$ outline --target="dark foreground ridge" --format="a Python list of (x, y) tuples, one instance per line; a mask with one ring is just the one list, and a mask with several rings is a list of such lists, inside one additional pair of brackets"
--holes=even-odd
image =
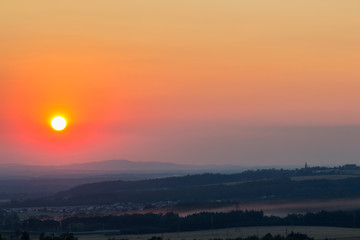
[[(226, 238), (226, 240), (314, 240), (314, 238), (309, 237), (305, 234), (292, 232), (286, 236), (277, 235), (273, 235), (269, 233), (265, 235), (262, 237), (255, 236), (231, 238)], [(77, 240), (79, 239), (73, 235), (75, 234), (69, 233), (64, 233), (58, 236), (54, 236), (54, 234), (48, 234), (40, 233), (38, 239), (41, 240)], [(30, 235), (27, 231), (20, 233), (20, 232), (10, 235), (10, 239), (17, 239), (26, 240), (31, 240)], [(158, 236), (153, 236), (153, 237), (146, 239), (149, 240), (163, 240), (163, 238)], [(118, 238), (110, 237), (112, 238), (108, 238), (108, 240), (127, 240), (129, 239), (123, 238)], [(212, 238), (208, 240), (224, 240), (221, 238)], [(7, 238), (3, 238), (1, 234), (0, 235), (0, 240), (7, 240)], [(167, 240), (172, 240), (168, 238)]]
[[(231, 238), (226, 238), (226, 239), (227, 240), (314, 240), (314, 238), (309, 237), (305, 234), (292, 232), (286, 236), (277, 235), (273, 236), (273, 235), (269, 233), (262, 237), (255, 236), (251, 236), (242, 238), (243, 237)], [(155, 236), (147, 240), (164, 240), (162, 239), (164, 238)], [(225, 239), (219, 238), (212, 238), (208, 240), (225, 240)], [(117, 239), (109, 238), (108, 240), (119, 240)], [(120, 239), (123, 240), (127, 240), (125, 239)]]

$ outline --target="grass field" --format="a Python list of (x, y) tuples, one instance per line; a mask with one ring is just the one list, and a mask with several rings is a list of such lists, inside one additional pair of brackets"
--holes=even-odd
[(217, 238), (221, 238), (225, 239), (228, 238), (245, 237), (255, 235), (261, 237), (268, 233), (275, 234), (285, 235), (291, 231), (303, 233), (320, 240), (325, 238), (341, 240), (351, 240), (360, 239), (360, 229), (352, 228), (321, 227), (293, 226), (274, 226), (272, 227), (250, 227), (234, 228), (210, 230), (200, 231), (172, 233), (154, 234), (132, 235), (103, 236), (99, 235), (82, 235), (76, 236), (81, 240), (97, 240), (118, 239), (141, 240), (145, 240), (150, 238), (153, 236), (158, 236), (163, 237), (164, 240), (170, 239), (171, 240), (205, 240)]

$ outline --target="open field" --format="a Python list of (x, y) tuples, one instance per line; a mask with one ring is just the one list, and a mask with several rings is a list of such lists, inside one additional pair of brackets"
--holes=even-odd
[(90, 235), (78, 235), (79, 240), (102, 240), (113, 239), (146, 240), (154, 236), (158, 236), (163, 237), (164, 240), (170, 239), (171, 240), (191, 240), (195, 239), (200, 240), (205, 240), (217, 238), (221, 238), (225, 239), (228, 238), (245, 237), (255, 235), (261, 237), (268, 233), (275, 234), (285, 235), (291, 231), (303, 233), (318, 240), (327, 238), (341, 240), (351, 240), (360, 239), (360, 229), (354, 228), (348, 228), (305, 226), (273, 226), (271, 227), (245, 227), (221, 229), (198, 231), (185, 232), (149, 234), (137, 235), (122, 235), (112, 236)]

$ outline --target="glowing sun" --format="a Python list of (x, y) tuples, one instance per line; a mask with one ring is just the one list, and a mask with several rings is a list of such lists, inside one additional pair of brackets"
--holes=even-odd
[(56, 116), (58, 117), (53, 118), (51, 122), (51, 126), (52, 126), (54, 130), (58, 131), (62, 131), (64, 128), (65, 130), (65, 128), (67, 124), (66, 119), (60, 116)]

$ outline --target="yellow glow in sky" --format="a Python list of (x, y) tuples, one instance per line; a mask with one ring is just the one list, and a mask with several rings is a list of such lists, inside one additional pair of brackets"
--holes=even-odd
[[(240, 127), (317, 126), (360, 126), (359, 104), (360, 100), (360, 27), (360, 0), (273, 0), (188, 0), (136, 1), (132, 0), (76, 1), (20, 0), (16, 1), (0, 1), (0, 129), (0, 153), (4, 159), (24, 159), (20, 152), (40, 163), (54, 157), (58, 164), (82, 161), (123, 158), (141, 161), (155, 160), (193, 163), (193, 161), (217, 163), (219, 158), (230, 163), (240, 159), (245, 163), (262, 162), (261, 157), (255, 157), (258, 149), (264, 149), (264, 158), (277, 159), (283, 163), (308, 151), (298, 148), (311, 141), (295, 142), (289, 149), (288, 157), (279, 157), (286, 152), (274, 150), (262, 141), (271, 134), (264, 132), (237, 131)], [(71, 126), (60, 134), (49, 134), (49, 116), (64, 115)], [(326, 159), (336, 154), (325, 154), (321, 157), (314, 154), (308, 159)], [(356, 160), (358, 155), (344, 148)], [(339, 138), (326, 136), (324, 142)], [(290, 143), (287, 136), (278, 142)], [(242, 152), (237, 147), (248, 145)], [(342, 140), (349, 147), (352, 141)], [(248, 139), (240, 144), (238, 139)]]

